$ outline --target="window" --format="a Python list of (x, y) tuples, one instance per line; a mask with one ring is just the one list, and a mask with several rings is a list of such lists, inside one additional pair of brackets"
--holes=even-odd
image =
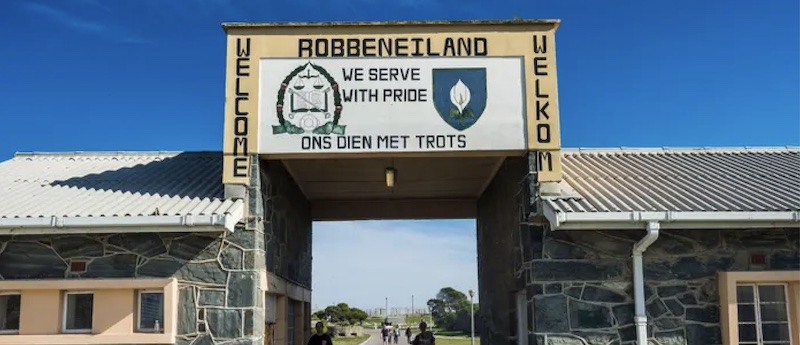
[(19, 293), (6, 293), (0, 292), (0, 334), (13, 334), (18, 333), (20, 321), (21, 297)]
[(719, 272), (718, 287), (720, 295), (720, 321), (722, 344), (727, 345), (800, 345), (800, 289), (800, 271), (779, 271)]
[(783, 345), (791, 345), (791, 327), (788, 313), (787, 284), (737, 284), (736, 290), (738, 313), (738, 335), (740, 345), (764, 345), (768, 344)]
[(138, 297), (138, 310), (137, 329), (141, 332), (163, 332), (163, 326), (164, 322), (163, 317), (163, 304), (164, 296), (162, 291), (140, 291)]
[(287, 298), (287, 345), (295, 345), (295, 302), (292, 300)]
[(90, 333), (92, 328), (93, 304), (93, 293), (89, 292), (67, 292), (64, 294), (63, 313), (63, 323), (62, 328), (64, 333)]

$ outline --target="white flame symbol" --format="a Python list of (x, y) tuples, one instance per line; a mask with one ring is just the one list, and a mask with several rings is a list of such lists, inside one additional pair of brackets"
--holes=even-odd
[(468, 87), (459, 79), (457, 83), (451, 88), (450, 93), (450, 98), (452, 103), (458, 108), (459, 112), (463, 112), (464, 109), (469, 102), (471, 98), (471, 93)]

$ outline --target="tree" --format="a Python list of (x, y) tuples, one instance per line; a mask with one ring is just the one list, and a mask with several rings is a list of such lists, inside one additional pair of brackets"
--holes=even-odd
[(326, 307), (324, 310), (318, 311), (313, 315), (322, 320), (328, 320), (333, 323), (342, 324), (360, 324), (369, 317), (366, 312), (357, 308), (351, 308), (347, 303), (339, 303), (339, 304)]
[[(445, 287), (440, 290), (436, 297), (428, 301), (428, 305), (432, 311), (432, 317), (437, 326), (453, 331), (469, 332), (471, 327), (470, 314), (470, 302), (467, 295), (450, 287)], [(475, 308), (475, 312), (477, 316), (479, 310), (476, 303)], [(479, 318), (476, 316), (476, 323)], [(478, 326), (476, 325), (476, 332)]]

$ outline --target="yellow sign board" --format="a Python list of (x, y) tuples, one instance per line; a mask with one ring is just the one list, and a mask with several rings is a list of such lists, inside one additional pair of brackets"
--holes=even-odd
[(227, 34), (226, 87), (223, 182), (227, 184), (248, 184), (250, 160), (260, 155), (278, 158), (291, 156), (366, 153), (384, 155), (412, 152), (418, 154), (450, 152), (456, 155), (471, 152), (537, 152), (540, 182), (561, 180), (559, 111), (554, 35), (560, 21), (554, 20), (512, 21), (331, 23), (296, 23), (274, 24), (241, 23), (223, 24)]

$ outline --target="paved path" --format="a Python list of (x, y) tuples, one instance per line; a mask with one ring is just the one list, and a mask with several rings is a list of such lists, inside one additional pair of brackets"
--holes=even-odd
[[(379, 330), (365, 330), (365, 334), (369, 334), (372, 336), (369, 341), (362, 345), (383, 345), (382, 337)], [(402, 333), (398, 340), (398, 345), (408, 345), (404, 332), (400, 332)], [(391, 343), (393, 345), (395, 344)]]

